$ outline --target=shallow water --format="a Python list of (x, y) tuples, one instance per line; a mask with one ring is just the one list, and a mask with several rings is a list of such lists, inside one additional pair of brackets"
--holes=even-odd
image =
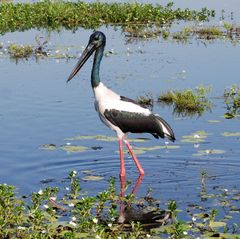
[[(238, 119), (227, 120), (222, 117), (226, 111), (222, 98), (224, 89), (234, 84), (239, 84), (239, 77), (238, 70), (239, 64), (240, 46), (219, 40), (212, 42), (205, 43), (193, 40), (186, 44), (156, 39), (148, 41), (139, 41), (127, 44), (126, 39), (119, 28), (116, 32), (110, 27), (101, 29), (107, 35), (107, 42), (106, 51), (114, 51), (109, 57), (104, 57), (101, 69), (102, 81), (108, 86), (121, 94), (135, 99), (146, 92), (151, 92), (156, 99), (159, 93), (172, 89), (194, 88), (199, 85), (212, 86), (210, 98), (214, 104), (211, 112), (206, 112), (202, 117), (183, 118), (172, 115), (172, 109), (168, 107), (163, 107), (155, 103), (154, 112), (158, 113), (166, 119), (173, 128), (177, 138), (176, 144), (180, 147), (176, 149), (161, 149), (149, 151), (138, 155), (146, 174), (136, 196), (144, 196), (150, 186), (153, 190), (154, 196), (164, 201), (171, 199), (177, 200), (180, 205), (198, 201), (201, 188), (200, 173), (205, 170), (208, 176), (207, 185), (209, 191), (216, 186), (227, 188), (239, 187), (239, 169), (240, 137), (225, 137), (220, 134), (226, 132), (240, 132)], [(71, 170), (77, 170), (82, 179), (87, 174), (82, 171), (90, 170), (88, 174), (104, 177), (104, 179), (96, 182), (82, 180), (82, 187), (92, 194), (105, 189), (109, 178), (113, 176), (118, 179), (119, 165), (118, 146), (117, 142), (100, 141), (95, 139), (71, 140), (66, 139), (81, 135), (100, 135), (115, 136), (113, 132), (102, 125), (94, 109), (94, 101), (89, 79), (91, 63), (86, 64), (76, 78), (67, 84), (66, 80), (76, 62), (76, 58), (67, 61), (63, 59), (32, 59), (16, 62), (5, 57), (0, 57), (1, 78), (0, 97), (0, 121), (1, 125), (0, 146), (0, 182), (16, 185), (21, 193), (27, 194), (33, 191), (37, 191), (46, 184), (52, 186), (60, 186), (62, 181)], [(91, 31), (79, 29), (75, 34), (65, 31), (58, 33), (51, 33), (48, 46), (54, 50), (64, 51), (62, 46), (67, 46), (80, 54), (88, 39)], [(22, 33), (11, 33), (0, 37), (5, 46), (9, 40), (19, 39), (18, 43), (33, 43), (36, 35), (46, 35), (45, 31), (40, 32), (34, 30)], [(197, 145), (181, 142), (182, 136), (192, 134), (198, 130), (204, 130), (210, 134), (204, 142)], [(152, 147), (158, 145), (166, 145), (164, 140), (157, 141), (149, 135), (129, 135), (129, 138), (144, 137), (150, 139), (143, 142), (133, 142), (133, 147)], [(132, 160), (126, 154), (127, 179), (135, 183), (138, 177), (138, 173)], [(70, 153), (63, 151), (59, 147), (67, 144), (87, 146), (87, 151), (76, 153)], [(221, 149), (225, 153), (194, 156), (199, 150), (210, 150)], [(53, 151), (41, 149), (43, 144), (55, 144), (59, 149)], [(211, 123), (207, 120), (218, 120), (218, 123)]]

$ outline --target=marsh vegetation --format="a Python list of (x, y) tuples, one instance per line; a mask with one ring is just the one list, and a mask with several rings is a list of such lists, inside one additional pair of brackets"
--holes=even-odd
[[(210, 9), (194, 10), (176, 8), (172, 3), (166, 5), (130, 3), (98, 3), (45, 1), (32, 3), (16, 3), (1, 0), (0, 19), (0, 31), (1, 35), (0, 52), (2, 83), (0, 90), (1, 162), (4, 166), (0, 170), (1, 179), (0, 190), (0, 238), (107, 238), (111, 239), (162, 238), (239, 238), (239, 137), (240, 93), (237, 61), (240, 30), (239, 23), (225, 19), (209, 22), (215, 15), (215, 11)], [(87, 66), (79, 78), (83, 79), (66, 86), (65, 81), (73, 58), (77, 58), (89, 33), (85, 28), (93, 30), (99, 27), (105, 31), (108, 38), (102, 74), (103, 80), (111, 87), (158, 113), (170, 122), (177, 137), (176, 143), (154, 141), (147, 135), (131, 139), (135, 152), (146, 167), (146, 175), (136, 192), (135, 173), (126, 152), (126, 165), (129, 171), (126, 184), (123, 189), (117, 177), (119, 169), (117, 138), (100, 125), (91, 106), (93, 100), (87, 79), (91, 71)], [(29, 37), (25, 42), (24, 33)], [(224, 61), (219, 60), (224, 56)]]

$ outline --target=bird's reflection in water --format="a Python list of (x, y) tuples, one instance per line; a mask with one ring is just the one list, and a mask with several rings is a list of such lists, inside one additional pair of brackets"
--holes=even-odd
[(120, 199), (121, 197), (120, 204), (119, 215), (117, 223), (124, 224), (126, 230), (131, 229), (131, 225), (130, 227), (131, 222), (139, 222), (145, 229), (149, 229), (153, 228), (158, 227), (169, 222), (170, 220), (170, 214), (168, 211), (160, 209), (159, 205), (159, 201), (155, 199), (148, 194), (144, 197), (138, 200), (135, 196), (143, 180), (143, 175), (140, 175), (136, 181), (133, 187), (132, 191), (133, 197), (129, 197), (131, 200), (125, 200), (126, 183), (126, 179), (121, 177), (120, 178), (121, 187), (120, 192)]

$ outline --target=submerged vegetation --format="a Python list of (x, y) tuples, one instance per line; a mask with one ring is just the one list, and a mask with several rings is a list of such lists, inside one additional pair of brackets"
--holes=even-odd
[(154, 99), (152, 93), (145, 93), (147, 94), (138, 97), (136, 101), (141, 105), (145, 107), (147, 107), (151, 109), (153, 108), (154, 104)]
[(102, 3), (98, 2), (94, 3), (78, 2), (51, 1), (45, 0), (43, 2), (25, 3), (1, 3), (0, 14), (0, 33), (3, 34), (12, 31), (21, 31), (36, 28), (58, 29), (62, 27), (73, 30), (79, 27), (92, 28), (98, 27), (104, 24), (111, 24), (124, 25), (134, 23), (142, 23), (146, 24), (159, 23), (161, 24), (170, 23), (176, 20), (196, 20), (205, 21), (210, 17), (215, 15), (214, 11), (203, 8), (202, 10), (198, 11), (186, 9), (172, 9), (173, 3), (170, 3), (166, 6), (148, 4), (132, 3)]
[(11, 59), (15, 59), (17, 61), (20, 59), (27, 59), (31, 57), (38, 58), (42, 58), (47, 57), (57, 59), (66, 59), (73, 58), (77, 57), (77, 54), (73, 54), (68, 52), (68, 48), (64, 49), (52, 49), (47, 46), (48, 41), (46, 40), (45, 39), (42, 43), (39, 38), (40, 37), (36, 37), (36, 42), (33, 44), (20, 44), (11, 42), (6, 46), (5, 47), (3, 43), (0, 43), (0, 55), (4, 56), (7, 54), (9, 55)]
[(227, 111), (224, 116), (225, 118), (230, 119), (238, 116), (239, 118), (240, 114), (240, 87), (238, 87), (235, 85), (234, 85), (230, 87), (231, 88), (225, 90), (224, 95), (224, 102), (226, 105)]
[(12, 43), (8, 46), (8, 52), (12, 58), (27, 58), (32, 55), (33, 51), (33, 47), (30, 45), (20, 45)]
[(149, 26), (148, 24), (147, 26), (142, 24), (138, 25), (130, 25), (123, 28), (126, 37), (128, 42), (139, 40), (144, 40), (156, 38), (161, 38), (165, 40), (171, 39), (178, 42), (185, 43), (189, 42), (189, 40), (194, 39), (205, 41), (210, 41), (218, 39), (223, 40), (227, 40), (234, 44), (240, 41), (240, 27), (236, 25), (231, 23), (224, 22), (219, 25), (211, 25), (203, 26), (202, 23), (198, 25), (190, 25), (183, 27), (183, 29), (179, 31), (170, 30), (171, 26), (170, 24), (160, 25), (156, 24)]
[[(0, 238), (54, 238), (58, 239), (69, 238), (107, 238), (112, 239), (123, 238), (138, 239), (145, 238), (194, 238), (198, 237), (221, 238), (239, 238), (238, 232), (240, 227), (231, 220), (240, 212), (237, 206), (240, 200), (239, 191), (235, 188), (230, 190), (219, 187), (213, 189), (208, 193), (207, 181), (209, 178), (205, 170), (201, 174), (200, 183), (201, 185), (199, 194), (200, 202), (193, 204), (189, 203), (185, 212), (180, 209), (177, 202), (173, 200), (163, 203), (151, 196), (152, 192), (150, 189), (145, 197), (138, 199), (134, 196), (134, 192), (124, 196), (124, 191), (132, 185), (128, 182), (126, 187), (121, 190), (120, 196), (117, 192), (115, 179), (111, 178), (107, 189), (99, 193), (95, 196), (90, 196), (85, 193), (81, 187), (80, 183), (80, 179), (77, 175), (77, 171), (71, 171), (67, 179), (65, 189), (60, 189), (56, 187), (48, 187), (37, 192), (33, 192), (30, 196), (22, 198), (16, 196), (15, 187), (4, 184), (0, 184)], [(206, 201), (214, 201), (215, 207), (211, 208), (205, 206)], [(188, 214), (184, 221), (180, 219), (184, 214)]]
[(168, 93), (163, 93), (158, 97), (158, 101), (165, 104), (169, 105), (173, 105), (174, 112), (175, 114), (184, 116), (198, 114), (200, 115), (204, 113), (205, 110), (210, 110), (212, 105), (212, 103), (208, 100), (207, 95), (207, 94), (210, 90), (210, 88), (205, 88), (202, 86), (198, 87), (194, 90), (195, 91), (189, 89), (182, 91), (173, 90), (166, 92)]

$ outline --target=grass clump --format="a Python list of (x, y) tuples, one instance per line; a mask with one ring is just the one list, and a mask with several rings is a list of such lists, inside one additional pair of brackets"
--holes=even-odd
[(230, 119), (235, 117), (240, 116), (240, 87), (234, 85), (227, 89), (225, 90), (224, 95), (224, 102), (226, 105), (227, 111), (224, 115), (224, 116), (226, 119)]
[(145, 95), (141, 96), (138, 97), (136, 101), (138, 102), (136, 103), (138, 103), (144, 107), (150, 107), (148, 108), (152, 109), (154, 105), (154, 99), (152, 94), (150, 93), (146, 93)]
[(196, 29), (194, 30), (195, 34), (197, 34), (200, 39), (205, 39), (210, 40), (222, 37), (224, 36), (224, 32), (219, 28), (215, 26), (209, 26), (211, 27), (206, 27), (198, 29)]
[(203, 115), (201, 114), (203, 114), (205, 110), (209, 110), (211, 107), (211, 103), (207, 98), (206, 94), (210, 91), (210, 88), (205, 88), (202, 86), (198, 87), (194, 91), (189, 89), (182, 91), (169, 91), (166, 93), (162, 94), (158, 97), (158, 101), (165, 104), (172, 105), (174, 109), (174, 113), (185, 116), (189, 115), (191, 116), (195, 114)]
[(32, 54), (34, 50), (33, 51), (33, 46), (31, 45), (19, 45), (14, 43), (10, 43), (12, 44), (9, 44), (8, 48), (8, 52), (10, 55), (10, 57), (15, 58), (27, 58), (32, 55)]
[[(140, 221), (135, 220), (137, 217), (130, 219), (125, 215), (129, 213), (130, 217), (134, 209), (136, 213), (140, 206), (143, 211), (149, 203), (153, 206), (152, 202), (144, 202), (138, 205), (138, 209), (133, 195), (131, 194), (123, 198), (117, 194), (115, 187), (115, 180), (110, 178), (108, 188), (102, 192), (100, 192), (95, 196), (84, 195), (80, 186), (80, 179), (77, 175), (77, 171), (72, 171), (69, 175), (68, 180), (69, 184), (67, 193), (60, 197), (58, 188), (52, 188), (48, 187), (32, 193), (26, 201), (17, 197), (15, 193), (15, 188), (12, 186), (0, 184), (0, 238), (14, 238), (18, 239), (27, 238), (53, 238), (57, 239), (74, 238), (105, 238), (114, 239), (120, 237), (124, 239), (129, 238), (133, 239), (137, 238), (141, 239), (146, 238), (149, 232), (145, 230)], [(153, 217), (165, 216), (165, 212), (162, 213), (155, 205), (154, 210)], [(120, 211), (119, 203), (124, 210)], [(160, 224), (158, 221), (154, 224)]]
[(183, 30), (179, 32), (175, 32), (172, 34), (172, 38), (177, 41), (179, 41), (186, 42), (190, 36), (191, 32), (191, 29), (188, 27), (184, 27), (184, 29)]
[(142, 23), (146, 24), (153, 23), (159, 23), (161, 24), (170, 23), (176, 20), (198, 20), (203, 21), (208, 20), (208, 18), (215, 15), (215, 12), (204, 8), (202, 10), (198, 11), (186, 9), (172, 9), (173, 4), (171, 3), (166, 6), (158, 5), (135, 3), (104, 3), (96, 2), (88, 3), (79, 1), (77, 2), (68, 2), (43, 0), (45, 1), (30, 3), (1, 3), (0, 18), (0, 33), (3, 34), (12, 31), (21, 31), (36, 28), (58, 29), (64, 27), (64, 28), (74, 30), (79, 27), (91, 28), (95, 28), (105, 24), (114, 24), (121, 25)]
[[(209, 177), (206, 172), (202, 173), (201, 178), (201, 202), (191, 203), (185, 208), (183, 213), (179, 209), (176, 201), (172, 200), (169, 202), (161, 203), (166, 209), (160, 209), (159, 201), (151, 196), (150, 189), (145, 197), (138, 199), (132, 194), (124, 196), (124, 191), (131, 185), (128, 183), (121, 189), (120, 196), (117, 192), (114, 178), (111, 178), (107, 187), (104, 191), (98, 193), (94, 196), (90, 196), (83, 191), (80, 184), (80, 179), (77, 175), (77, 170), (69, 173), (67, 181), (62, 184), (68, 183), (63, 192), (59, 188), (53, 187), (48, 187), (32, 193), (25, 199), (16, 195), (16, 191), (14, 186), (4, 184), (0, 184), (0, 238), (11, 238), (20, 239), (27, 238), (31, 239), (36, 238), (73, 239), (78, 238), (139, 239), (152, 238), (156, 239), (165, 238), (194, 238), (198, 237), (205, 238), (239, 238), (237, 226), (231, 227), (232, 223), (231, 218), (235, 215), (230, 212), (239, 212), (239, 191), (234, 186), (233, 190), (228, 190), (217, 187), (211, 190), (211, 194), (207, 193), (207, 181)], [(192, 220), (179, 220), (182, 213), (186, 219), (186, 213)], [(217, 207), (209, 207), (209, 204), (218, 201)]]

